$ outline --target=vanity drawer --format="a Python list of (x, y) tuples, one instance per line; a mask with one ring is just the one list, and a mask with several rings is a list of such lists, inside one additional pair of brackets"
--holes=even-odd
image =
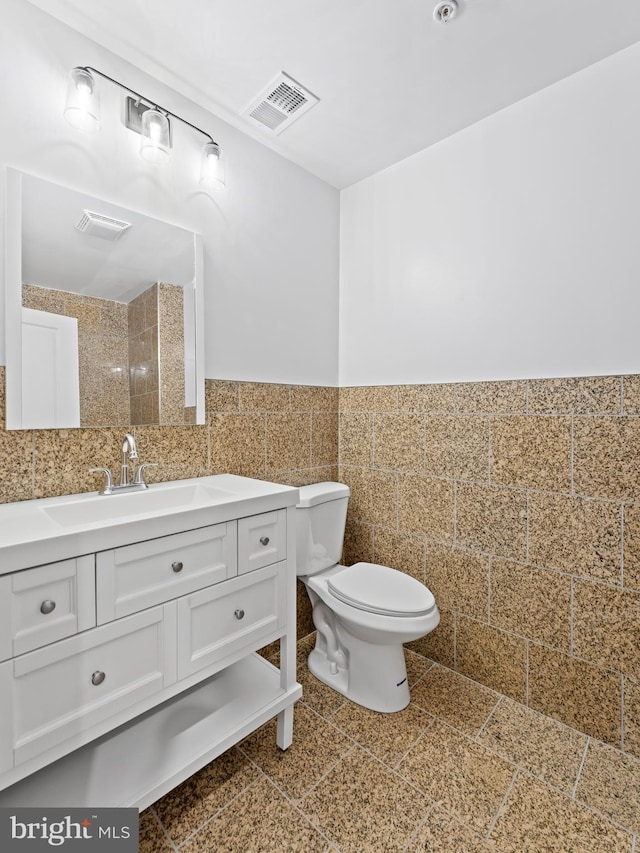
[(12, 703), (14, 759), (17, 765), (32, 758), (47, 749), (84, 732), (92, 726), (130, 707), (175, 681), (175, 618), (164, 619), (165, 608), (158, 607), (76, 636), (23, 656), (13, 661)]
[(178, 678), (181, 679), (200, 671), (243, 649), (248, 652), (257, 649), (273, 638), (272, 634), (285, 625), (286, 561), (260, 570), (258, 574), (240, 576), (220, 586), (201, 591), (185, 597), (178, 602)]
[(242, 574), (286, 559), (286, 510), (278, 510), (240, 519), (238, 523), (238, 574)]
[(0, 577), (0, 660), (20, 655), (90, 628), (96, 624), (94, 575), (95, 561), (94, 554), (25, 570)]
[(102, 624), (220, 582), (237, 574), (236, 522), (232, 521), (155, 539), (97, 554), (96, 586), (97, 590), (97, 623)]

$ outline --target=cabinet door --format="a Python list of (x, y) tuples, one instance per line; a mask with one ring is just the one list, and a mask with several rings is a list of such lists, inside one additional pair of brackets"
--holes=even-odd
[(12, 721), (13, 717), (11, 694), (13, 671), (13, 664), (11, 660), (0, 664), (0, 775), (13, 767)]
[(98, 554), (96, 578), (97, 596), (97, 622), (102, 624), (162, 603), (234, 576), (237, 572), (237, 523), (233, 521), (142, 542)]
[(164, 607), (158, 607), (59, 642), (17, 658), (13, 661), (13, 677), (11, 686), (15, 763), (19, 764), (63, 741), (81, 734), (94, 725), (130, 707), (175, 681), (175, 623), (170, 618), (165, 625)]
[(0, 577), (0, 660), (19, 655), (93, 627), (95, 620), (94, 554), (25, 570)]
[(244, 649), (249, 652), (272, 640), (279, 630), (285, 627), (286, 561), (239, 577), (220, 585), (186, 596), (178, 601), (178, 679), (184, 678), (221, 661)]

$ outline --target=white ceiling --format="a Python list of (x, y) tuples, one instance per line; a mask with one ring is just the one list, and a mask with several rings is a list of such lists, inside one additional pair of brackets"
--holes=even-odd
[[(30, 0), (37, 5), (338, 188), (346, 187), (549, 85), (640, 40), (640, 0), (460, 0), (457, 18), (444, 26), (432, 20), (436, 0), (88, 0)], [(279, 136), (255, 128), (240, 114), (280, 70), (286, 72), (320, 98), (320, 102)]]
[[(22, 282), (43, 287), (127, 303), (154, 283), (160, 281), (186, 287), (193, 284), (195, 272), (195, 250), (193, 233), (181, 228), (30, 175), (22, 174)], [(128, 222), (131, 226), (113, 241), (80, 232), (75, 225), (85, 210)]]

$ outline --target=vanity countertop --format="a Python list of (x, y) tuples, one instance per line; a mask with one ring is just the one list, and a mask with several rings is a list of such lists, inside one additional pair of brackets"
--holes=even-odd
[(100, 496), (97, 492), (0, 504), (0, 575), (31, 566), (58, 561), (145, 540), (295, 505), (298, 499), (297, 488), (230, 474), (222, 474), (151, 485), (144, 491)]

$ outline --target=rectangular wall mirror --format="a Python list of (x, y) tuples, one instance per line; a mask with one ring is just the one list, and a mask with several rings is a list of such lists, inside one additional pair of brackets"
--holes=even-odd
[(11, 168), (6, 170), (6, 363), (7, 429), (58, 428), (204, 423), (204, 366), (202, 282), (202, 246), (199, 234)]

